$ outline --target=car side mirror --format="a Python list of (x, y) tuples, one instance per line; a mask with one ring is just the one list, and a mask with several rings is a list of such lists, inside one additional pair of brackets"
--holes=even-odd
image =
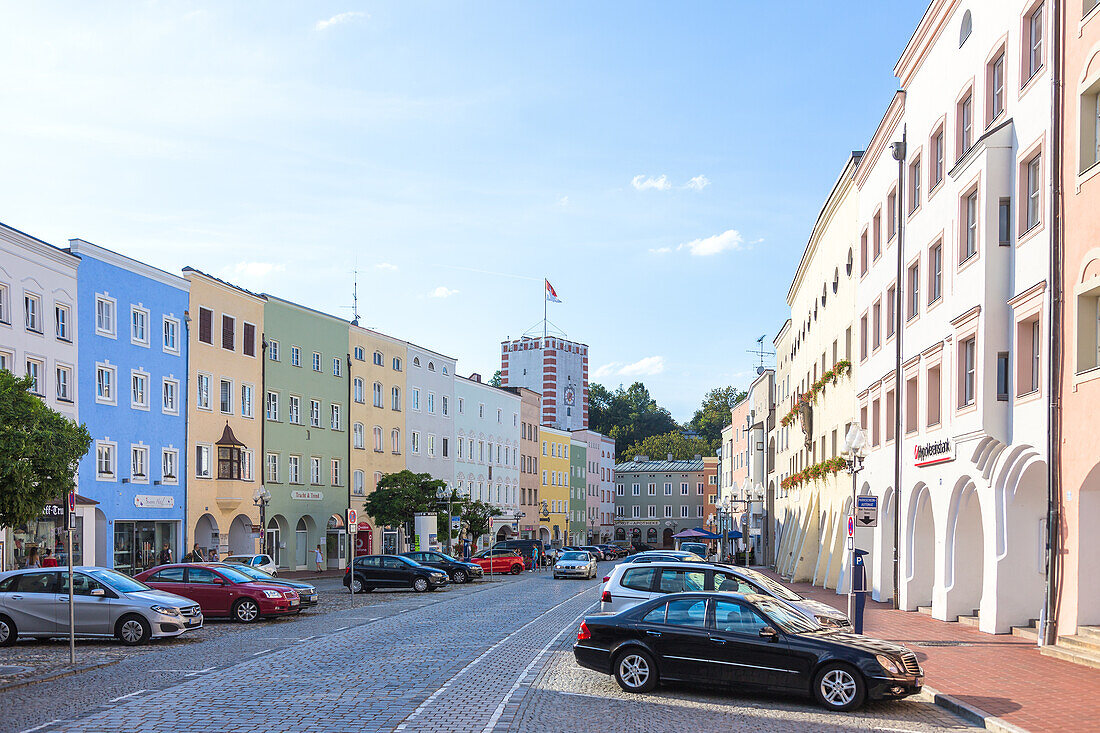
[(772, 626), (762, 626), (759, 631), (759, 636), (762, 638), (773, 642), (778, 640), (778, 633)]
[(215, 578), (214, 583), (214, 584), (224, 586), (226, 583), (225, 579), (219, 578)]
[(104, 597), (106, 594), (103, 588), (95, 588), (90, 591), (90, 596), (100, 597)]

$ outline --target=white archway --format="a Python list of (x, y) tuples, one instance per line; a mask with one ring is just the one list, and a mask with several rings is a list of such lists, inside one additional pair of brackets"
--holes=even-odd
[(1034, 453), (1028, 452), (1007, 474), (995, 492), (997, 540), (995, 547), (996, 587), (994, 598), (996, 606), (984, 610), (982, 630), (995, 633), (1008, 633), (1013, 625), (1027, 625), (1031, 619), (1038, 619), (1044, 604), (1045, 594), (1046, 554), (1047, 464)]
[[(197, 520), (193, 537), (193, 545), (197, 545), (204, 557), (209, 557), (210, 549), (218, 549), (220, 537), (219, 528), (217, 522), (213, 515), (206, 513)], [(190, 552), (189, 548), (186, 552)]]
[(919, 483), (913, 488), (910, 498), (905, 534), (901, 595), (901, 605), (906, 610), (912, 611), (924, 606), (931, 606), (935, 579), (935, 550), (936, 546), (935, 521), (929, 488), (923, 483)]
[(228, 546), (230, 555), (250, 554), (256, 551), (256, 542), (252, 534), (252, 519), (244, 514), (239, 514), (233, 519), (229, 531)]
[(980, 610), (984, 588), (985, 562), (985, 530), (981, 503), (976, 486), (968, 476), (963, 476), (956, 485), (948, 513), (946, 542), (945, 547), (943, 592), (945, 607), (943, 615), (944, 620), (954, 621), (959, 616), (974, 616)]

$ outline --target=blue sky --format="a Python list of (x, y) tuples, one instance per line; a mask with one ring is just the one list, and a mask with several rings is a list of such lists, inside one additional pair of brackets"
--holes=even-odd
[(498, 369), (500, 340), (518, 335), (542, 318), (542, 277), (548, 277), (565, 303), (551, 306), (551, 321), (590, 347), (592, 372), (610, 387), (641, 378), (678, 419), (688, 418), (708, 387), (751, 380), (755, 338), (773, 336), (785, 318), (785, 295), (813, 219), (850, 150), (864, 147), (897, 85), (891, 69), (924, 10), (924, 2), (408, 2), (334, 3), (26, 2), (0, 1), (0, 221), (57, 244), (77, 236), (175, 272), (186, 264), (338, 315), (350, 315), (352, 270), (357, 267), (363, 323), (457, 357), (461, 374)]

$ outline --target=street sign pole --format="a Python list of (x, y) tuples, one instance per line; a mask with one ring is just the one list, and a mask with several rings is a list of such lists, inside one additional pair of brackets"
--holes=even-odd
[(348, 585), (352, 603), (353, 605), (355, 596), (354, 587), (354, 581), (355, 537), (358, 525), (357, 518), (357, 511), (349, 507), (347, 511), (347, 531), (349, 548), (348, 557), (349, 571)]
[[(854, 515), (849, 515), (847, 527), (848, 531), (848, 547), (850, 556), (847, 607), (847, 614), (849, 619), (852, 618), (854, 603), (854, 584), (855, 562), (854, 533)], [(856, 479), (853, 473), (853, 492)]]
[(76, 522), (75, 507), (75, 492), (70, 492), (67, 498), (66, 507), (66, 532), (67, 554), (68, 589), (69, 635), (70, 664), (75, 664), (75, 622), (73, 576), (73, 528)]

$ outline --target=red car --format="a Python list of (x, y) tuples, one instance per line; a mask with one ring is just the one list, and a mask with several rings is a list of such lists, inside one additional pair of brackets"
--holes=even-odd
[(492, 573), (499, 574), (518, 574), (526, 569), (524, 559), (517, 550), (503, 549), (494, 549), (478, 552), (471, 557), (470, 561), (479, 565), (486, 574)]
[(256, 581), (240, 572), (228, 567), (194, 563), (164, 565), (152, 568), (137, 575), (137, 579), (154, 588), (176, 594), (197, 602), (206, 617), (227, 617), (246, 623), (265, 617), (293, 614), (301, 611), (300, 600), (296, 591), (286, 587)]

